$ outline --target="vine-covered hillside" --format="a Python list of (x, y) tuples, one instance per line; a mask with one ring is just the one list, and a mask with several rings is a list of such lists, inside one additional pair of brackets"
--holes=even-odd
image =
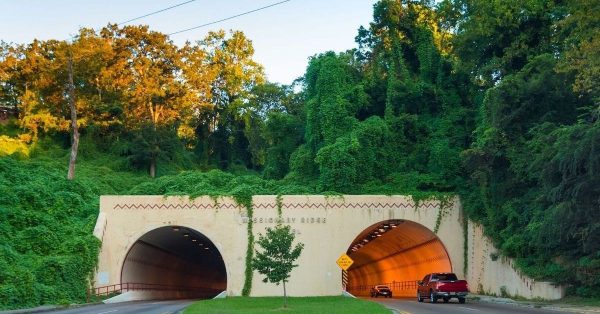
[[(0, 44), (0, 109), (9, 113), (0, 119), (0, 309), (83, 301), (98, 252), (98, 243), (91, 234), (97, 213), (99, 194), (162, 194), (231, 195), (242, 201), (252, 194), (367, 194), (460, 195), (468, 217), (482, 224), (503, 255), (515, 258), (518, 266), (532, 277), (569, 285), (569, 294), (598, 298), (600, 286), (600, 18), (599, 0), (535, 0), (521, 1), (457, 0), (431, 1), (380, 0), (373, 6), (373, 22), (358, 29), (355, 49), (344, 52), (325, 52), (311, 57), (304, 75), (289, 86), (266, 82), (261, 65), (254, 61), (252, 43), (241, 31), (212, 31), (204, 38), (179, 48), (165, 35), (141, 26), (108, 26), (99, 31), (83, 28), (72, 43), (58, 40), (34, 41), (26, 45)], [(76, 141), (78, 145), (74, 180), (66, 180), (70, 151)], [(77, 133), (72, 125), (72, 111), (77, 111)]]

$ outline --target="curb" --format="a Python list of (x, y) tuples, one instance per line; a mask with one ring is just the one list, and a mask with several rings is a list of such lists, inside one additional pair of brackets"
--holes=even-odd
[(593, 306), (589, 307), (567, 304), (550, 304), (548, 303), (544, 304), (532, 302), (524, 301), (519, 301), (507, 298), (496, 297), (481, 295), (469, 295), (468, 300), (475, 302), (497, 303), (502, 304), (510, 304), (523, 307), (542, 309), (575, 313), (600, 313), (600, 307)]
[(68, 309), (84, 307), (94, 305), (101, 304), (101, 302), (94, 303), (75, 304), (67, 305), (47, 305), (34, 308), (22, 309), (11, 310), (5, 311), (0, 311), (0, 314), (26, 314), (39, 313), (50, 312), (60, 310), (64, 310)]

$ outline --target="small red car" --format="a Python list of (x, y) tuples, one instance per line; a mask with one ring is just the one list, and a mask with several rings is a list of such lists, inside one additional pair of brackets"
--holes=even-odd
[(390, 288), (388, 286), (384, 285), (377, 285), (371, 288), (371, 297), (375, 297), (382, 296), (390, 298), (392, 297), (392, 292)]

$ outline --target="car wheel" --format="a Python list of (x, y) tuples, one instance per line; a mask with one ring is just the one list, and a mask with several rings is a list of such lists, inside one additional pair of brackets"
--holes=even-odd
[(443, 299), (444, 303), (448, 303), (449, 302), (449, 298), (445, 297)]
[(433, 291), (430, 291), (430, 300), (431, 300), (430, 302), (432, 303), (436, 303), (437, 301), (437, 299)]
[(459, 302), (459, 303), (464, 304), (466, 300), (465, 298), (458, 298)]
[(417, 301), (419, 302), (423, 302), (423, 297), (422, 299), (421, 294), (419, 290), (417, 293)]

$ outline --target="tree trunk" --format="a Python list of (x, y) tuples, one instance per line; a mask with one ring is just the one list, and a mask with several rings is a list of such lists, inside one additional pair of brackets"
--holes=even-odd
[(72, 56), (69, 52), (68, 69), (68, 101), (71, 113), (72, 140), (71, 151), (68, 172), (67, 179), (72, 180), (75, 175), (75, 168), (78, 149), (79, 139), (79, 135), (77, 121), (77, 116), (75, 100), (75, 89), (73, 79), (73, 67)]
[(283, 281), (284, 297), (284, 308), (287, 308), (287, 300), (286, 285), (285, 286), (286, 281), (284, 279)]
[(150, 176), (153, 178), (155, 178), (156, 172), (156, 158), (152, 157), (151, 159), (150, 166)]

